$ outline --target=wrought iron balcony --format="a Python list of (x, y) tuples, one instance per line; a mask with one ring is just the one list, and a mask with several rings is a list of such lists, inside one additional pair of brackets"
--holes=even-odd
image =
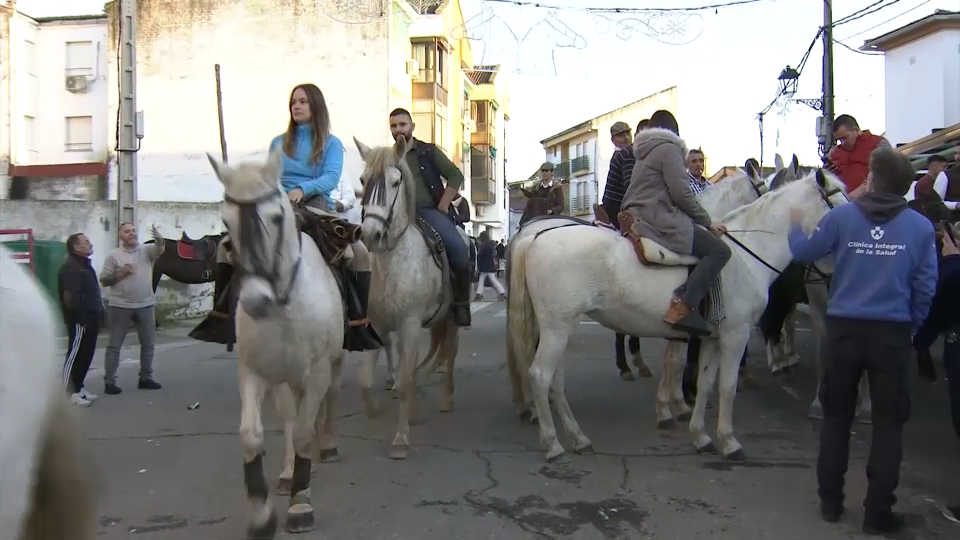
[(570, 163), (571, 171), (575, 174), (581, 172), (589, 172), (590, 168), (589, 156), (584, 155), (574, 158)]
[(570, 198), (570, 215), (577, 216), (590, 214), (592, 211), (593, 198), (587, 194), (583, 196), (575, 196)]

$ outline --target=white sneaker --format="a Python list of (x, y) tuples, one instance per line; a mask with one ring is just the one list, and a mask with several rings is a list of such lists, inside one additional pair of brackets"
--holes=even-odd
[(75, 405), (82, 407), (87, 407), (91, 406), (92, 402), (88, 400), (83, 398), (79, 393), (73, 393), (70, 398), (70, 402)]
[(99, 397), (99, 395), (88, 392), (86, 389), (80, 389), (79, 396), (84, 399), (91, 402), (97, 400)]

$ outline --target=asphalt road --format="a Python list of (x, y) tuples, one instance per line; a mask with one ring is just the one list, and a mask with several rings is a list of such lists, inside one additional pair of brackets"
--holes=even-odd
[[(438, 413), (439, 375), (421, 383), (418, 421), (411, 431), (412, 456), (402, 463), (386, 458), (396, 419), (396, 402), (380, 391), (388, 412), (372, 422), (361, 412), (356, 382), (356, 356), (347, 356), (338, 431), (341, 462), (320, 465), (311, 485), (318, 529), (299, 538), (442, 540), (573, 538), (847, 539), (859, 537), (869, 426), (856, 425), (848, 484), (848, 513), (839, 525), (825, 524), (818, 517), (815, 475), (817, 424), (804, 418), (814, 388), (812, 335), (802, 323), (798, 341), (806, 364), (781, 381), (766, 374), (759, 338), (753, 339), (750, 360), (761, 387), (741, 391), (736, 402), (735, 429), (751, 461), (738, 466), (695, 454), (685, 426), (669, 431), (655, 430), (654, 379), (621, 382), (613, 358), (613, 332), (585, 322), (567, 350), (567, 395), (576, 416), (597, 451), (596, 455), (572, 456), (566, 465), (546, 465), (535, 427), (521, 424), (514, 416), (504, 365), (502, 303), (476, 303), (473, 328), (463, 332), (456, 372), (456, 410), (449, 414)], [(124, 348), (119, 384), (127, 390), (120, 396), (104, 396), (83, 413), (104, 485), (99, 535), (104, 539), (185, 540), (244, 539), (246, 506), (238, 435), (239, 409), (234, 353), (187, 339), (185, 327), (170, 327), (159, 337), (155, 372), (164, 389), (153, 392), (136, 390), (137, 347)], [(915, 407), (907, 432), (899, 508), (909, 514), (910, 528), (901, 538), (960, 538), (960, 526), (948, 522), (936, 508), (940, 501), (960, 502), (960, 446), (948, 424), (945, 384), (915, 383)], [(271, 412), (267, 419), (267, 476), (272, 485), (282, 466), (282, 435)], [(641, 340), (642, 351), (656, 375), (663, 341)], [(87, 381), (93, 392), (101, 391), (102, 350)], [(714, 430), (716, 409), (708, 410), (708, 425)], [(378, 387), (382, 387), (386, 369), (380, 361)], [(273, 499), (282, 516), (286, 500)]]

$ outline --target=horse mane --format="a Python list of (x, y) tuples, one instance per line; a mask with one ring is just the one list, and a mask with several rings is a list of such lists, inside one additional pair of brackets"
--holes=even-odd
[[(736, 219), (748, 218), (752, 214), (763, 215), (770, 213), (772, 205), (781, 198), (793, 195), (794, 191), (805, 189), (808, 181), (815, 180), (815, 174), (822, 169), (812, 169), (814, 170), (799, 179), (785, 184), (777, 189), (772, 189), (753, 202), (734, 209), (726, 214), (721, 220), (726, 224)], [(826, 191), (838, 189), (846, 196), (846, 188), (840, 180), (828, 171), (822, 170), (826, 180)], [(788, 216), (784, 215), (782, 219), (786, 220)]]
[(401, 174), (401, 184), (405, 192), (405, 202), (407, 206), (409, 223), (416, 223), (416, 186), (412, 172), (404, 160), (397, 157), (400, 150), (399, 142), (397, 146), (391, 147), (383, 146), (370, 148), (364, 156), (364, 171), (362, 175), (364, 179), (363, 192), (361, 203), (364, 207), (371, 204), (384, 207), (390, 204), (386, 199), (387, 189), (386, 180), (386, 173), (389, 168), (394, 168), (399, 170)]
[(718, 182), (714, 183), (711, 187), (700, 192), (696, 196), (701, 205), (710, 206), (717, 201), (721, 199), (734, 190), (739, 188), (738, 182), (745, 178), (749, 178), (747, 174), (739, 171), (737, 173)]
[(278, 187), (279, 178), (264, 177), (264, 163), (243, 162), (236, 165), (230, 165), (230, 181), (223, 186), (232, 198), (241, 201), (254, 200), (265, 193), (269, 189)]

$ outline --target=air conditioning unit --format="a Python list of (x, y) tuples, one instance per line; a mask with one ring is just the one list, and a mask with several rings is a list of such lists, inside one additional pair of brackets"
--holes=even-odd
[(406, 70), (407, 75), (412, 77), (419, 75), (419, 62), (415, 59), (408, 59), (405, 64)]
[(80, 75), (78, 76), (66, 76), (65, 81), (66, 90), (72, 93), (87, 93), (89, 81), (86, 76)]

